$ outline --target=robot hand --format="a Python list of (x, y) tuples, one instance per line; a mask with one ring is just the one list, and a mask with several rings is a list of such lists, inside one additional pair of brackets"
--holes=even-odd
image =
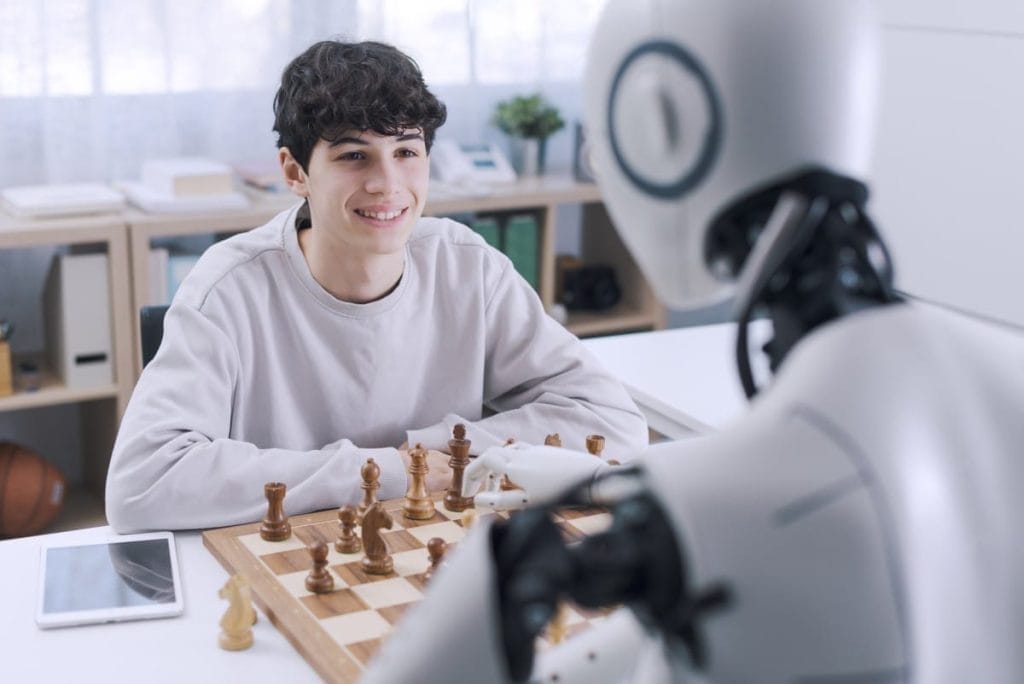
[[(473, 497), (478, 507), (502, 510), (520, 508), (528, 504), (549, 501), (572, 485), (585, 480), (591, 480), (612, 467), (593, 455), (552, 446), (533, 446), (519, 443), (506, 446), (489, 448), (466, 468), (462, 494)], [(501, 491), (501, 481), (505, 476), (520, 489)], [(483, 487), (484, 491), (477, 493)]]

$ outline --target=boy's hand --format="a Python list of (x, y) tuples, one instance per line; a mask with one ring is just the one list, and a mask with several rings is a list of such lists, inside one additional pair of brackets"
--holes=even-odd
[[(449, 455), (435, 450), (427, 450), (426, 462), (429, 470), (425, 477), (427, 490), (432, 493), (443, 491), (450, 486), (452, 477), (452, 469), (448, 466)], [(407, 473), (407, 487), (411, 482), (411, 478), (408, 474), (412, 461), (407, 444), (398, 449)]]

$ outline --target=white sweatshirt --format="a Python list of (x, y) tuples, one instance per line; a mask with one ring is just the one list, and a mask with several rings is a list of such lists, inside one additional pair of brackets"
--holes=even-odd
[(298, 244), (295, 207), (258, 228), (210, 247), (182, 284), (168, 312), (160, 350), (141, 375), (120, 426), (109, 469), (106, 493), (107, 518), (115, 530), (202, 528), (260, 520), (267, 510), (263, 483), (279, 480), (287, 485), (285, 512), (289, 515), (358, 502), (362, 494), (360, 467), (371, 456), (381, 467), (381, 500), (403, 496), (408, 479), (396, 447), (406, 442), (445, 451), (455, 422), (465, 422), (475, 453), (510, 438), (539, 445), (548, 433), (559, 432), (564, 445), (582, 450), (587, 433), (606, 436), (605, 456), (624, 459), (647, 446), (646, 422), (626, 392), (570, 333), (546, 315), (536, 294), (506, 258), (467, 227), (447, 219), (421, 218), (407, 246), (404, 273), (396, 289), (381, 300), (359, 305), (335, 299), (314, 280)]

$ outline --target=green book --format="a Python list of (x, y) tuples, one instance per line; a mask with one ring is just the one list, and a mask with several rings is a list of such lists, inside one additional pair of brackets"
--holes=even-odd
[(478, 216), (471, 221), (470, 226), (474, 231), (481, 235), (488, 244), (500, 250), (502, 247), (500, 226), (498, 220), (492, 216)]
[(522, 277), (536, 289), (539, 283), (539, 271), (538, 267), (539, 251), (539, 227), (536, 215), (532, 214), (518, 214), (509, 217), (505, 222), (504, 231), (504, 251)]

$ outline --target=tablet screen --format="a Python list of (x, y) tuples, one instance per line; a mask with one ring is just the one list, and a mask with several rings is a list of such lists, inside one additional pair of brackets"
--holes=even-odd
[(49, 614), (109, 609), (175, 603), (175, 593), (170, 546), (166, 538), (151, 539), (50, 548), (46, 549), (44, 588), (42, 613)]

